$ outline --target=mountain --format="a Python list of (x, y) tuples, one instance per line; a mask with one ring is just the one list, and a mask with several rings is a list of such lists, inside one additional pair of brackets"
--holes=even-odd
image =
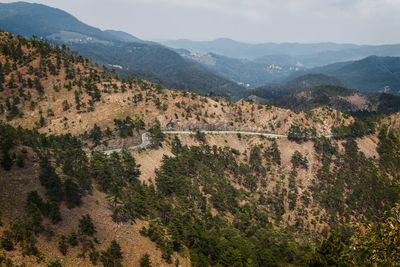
[(349, 112), (353, 114), (369, 114), (373, 113), (380, 114), (390, 114), (398, 112), (400, 109), (400, 96), (396, 96), (387, 94), (369, 93), (361, 92), (351, 89), (335, 86), (323, 85), (297, 91), (288, 95), (279, 96), (273, 99), (272, 103), (277, 106), (284, 108), (288, 108), (298, 110), (309, 110), (323, 106), (328, 106), (336, 110), (339, 110), (343, 112)]
[(76, 43), (68, 44), (72, 50), (77, 51), (99, 63), (107, 62), (107, 66), (114, 66), (122, 74), (130, 75), (134, 74), (141, 77), (163, 85), (170, 88), (192, 91), (201, 94), (207, 94), (212, 93), (221, 95), (234, 97), (244, 91), (244, 88), (235, 83), (212, 72), (200, 64), (191, 60), (185, 59), (175, 52), (157, 44), (124, 42), (120, 42), (110, 46), (106, 44), (96, 43), (89, 44)]
[[(396, 265), (398, 242), (392, 238), (399, 231), (400, 163), (400, 113), (361, 120), (327, 107), (317, 108), (310, 111), (295, 111), (243, 101), (231, 102), (219, 97), (207, 97), (187, 92), (163, 89), (160, 85), (135, 77), (123, 78), (104, 70), (64, 46), (60, 47), (41, 40), (29, 40), (0, 31), (0, 265), (11, 266), (239, 266), (345, 266)], [(142, 142), (146, 144), (135, 150), (131, 147)], [(213, 134), (200, 130), (214, 130)]]
[(386, 45), (361, 45), (347, 44), (325, 43), (304, 44), (296, 43), (267, 43), (253, 44), (238, 42), (228, 39), (219, 39), (212, 41), (208, 41), (198, 42), (187, 40), (165, 41), (164, 44), (173, 48), (182, 48), (201, 55), (213, 53), (233, 58), (243, 58), (258, 61), (266, 56), (270, 57), (268, 61), (271, 64), (284, 65), (284, 62), (291, 61), (291, 65), (301, 64), (304, 68), (311, 68), (344, 61), (359, 60), (372, 55), (381, 56), (400, 56), (400, 44)]
[(166, 41), (162, 43), (173, 48), (183, 48), (193, 52), (199, 53), (201, 54), (214, 53), (229, 57), (238, 58), (254, 59), (268, 55), (279, 55), (283, 54), (289, 56), (299, 56), (307, 54), (312, 54), (325, 51), (334, 51), (357, 47), (356, 45), (348, 44), (323, 43), (311, 44), (287, 43), (270, 43), (252, 44), (239, 42), (226, 38), (221, 38), (211, 41), (198, 41), (198, 42), (185, 39)]
[(360, 60), (366, 57), (373, 56), (373, 55), (382, 57), (389, 56), (400, 56), (400, 44), (394, 44), (392, 45), (378, 45), (374, 46), (370, 45), (366, 45), (350, 48), (345, 49), (337, 51), (333, 51), (329, 50), (311, 54), (299, 56), (298, 59), (300, 61), (306, 66), (310, 68), (332, 64), (338, 62), (351, 61)]
[(286, 83), (279, 85), (270, 85), (258, 87), (253, 89), (245, 94), (247, 97), (256, 96), (261, 103), (267, 103), (271, 101), (275, 98), (279, 96), (284, 96), (294, 92), (298, 90), (306, 89), (322, 85), (343, 86), (343, 83), (339, 80), (333, 77), (321, 74), (306, 74), (287, 81)]
[(110, 41), (115, 39), (111, 34), (104, 32), (97, 28), (92, 27), (81, 22), (77, 19), (66, 12), (56, 8), (52, 8), (41, 4), (32, 4), (24, 2), (16, 2), (14, 3), (0, 3), (0, 27), (3, 29), (23, 36), (30, 37), (34, 35), (45, 38), (54, 35), (63, 33), (61, 32), (81, 34), (82, 36), (95, 38), (95, 40)]
[(227, 57), (212, 53), (209, 53), (204, 55), (200, 55), (196, 53), (191, 53), (185, 49), (175, 50), (180, 53), (182, 56), (198, 62), (214, 72), (230, 80), (234, 81), (247, 87), (252, 88), (260, 86), (288, 76), (295, 72), (304, 69), (300, 66), (297, 66), (296, 63), (292, 64), (291, 65), (287, 59), (282, 65), (278, 65), (272, 57), (268, 59), (265, 57), (257, 61), (253, 61), (246, 59), (240, 59)]
[(105, 30), (104, 32), (108, 33), (121, 40), (121, 41), (132, 42), (143, 42), (142, 40), (128, 33), (122, 31), (110, 30)]
[(383, 57), (371, 56), (358, 61), (338, 63), (317, 68), (311, 70), (308, 72), (317, 73), (321, 73), (335, 77), (343, 82), (345, 86), (363, 91), (374, 92), (382, 92), (396, 94), (400, 94), (400, 57)]
[(0, 3), (0, 28), (29, 38), (33, 35), (61, 44), (68, 44), (70, 48), (102, 65), (115, 67), (122, 74), (135, 74), (159, 83), (170, 88), (189, 90), (204, 94), (213, 93), (228, 96), (235, 96), (245, 89), (233, 82), (213, 73), (198, 63), (184, 59), (175, 52), (163, 46), (149, 42), (144, 42), (128, 34), (116, 31), (103, 31), (85, 24), (64, 11), (39, 4), (33, 4), (22, 2), (8, 4)]

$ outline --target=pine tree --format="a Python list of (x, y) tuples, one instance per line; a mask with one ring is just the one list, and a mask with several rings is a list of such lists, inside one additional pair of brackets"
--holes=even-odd
[(3, 149), (3, 156), (1, 162), (1, 164), (4, 170), (9, 171), (11, 170), (13, 163), (13, 161), (9, 154), (9, 151), (7, 149)]
[(140, 259), (140, 267), (151, 267), (150, 255), (147, 253), (145, 253)]

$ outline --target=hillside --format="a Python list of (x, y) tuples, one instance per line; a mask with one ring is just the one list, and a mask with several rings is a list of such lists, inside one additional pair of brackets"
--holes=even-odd
[(270, 83), (278, 79), (281, 79), (304, 68), (295, 65), (297, 63), (287, 65), (285, 61), (281, 66), (274, 58), (267, 58), (265, 57), (257, 61), (253, 61), (246, 59), (241, 59), (231, 58), (211, 53), (201, 55), (194, 53), (187, 53), (185, 49), (184, 51), (181, 51), (181, 55), (191, 59), (200, 63), (211, 70), (228, 79), (244, 85), (249, 88), (253, 88)]
[(254, 96), (258, 97), (261, 103), (268, 103), (277, 97), (287, 95), (294, 92), (298, 90), (306, 89), (314, 87), (323, 85), (342, 86), (342, 82), (337, 79), (333, 77), (321, 74), (307, 74), (295, 78), (284, 83), (280, 85), (270, 85), (258, 87), (250, 91), (246, 92), (246, 96), (249, 97)]
[(300, 109), (313, 109), (325, 105), (337, 110), (344, 112), (357, 113), (368, 113), (389, 114), (398, 112), (400, 109), (400, 97), (386, 94), (381, 94), (365, 93), (358, 91), (336, 86), (317, 86), (308, 89), (300, 90), (288, 95), (277, 97), (272, 101), (275, 105), (283, 108)]
[(308, 72), (314, 73), (321, 73), (335, 77), (344, 83), (345, 86), (362, 91), (373, 92), (381, 92), (394, 94), (398, 95), (400, 90), (400, 76), (399, 72), (400, 66), (400, 57), (385, 57), (372, 56), (356, 61), (339, 63), (313, 69)]
[[(346, 244), (359, 245), (351, 238), (356, 223), (379, 223), (400, 198), (398, 152), (400, 141), (395, 120), (399, 114), (379, 120), (359, 120), (327, 107), (295, 112), (277, 107), (246, 102), (235, 103), (219, 98), (210, 98), (191, 93), (164, 89), (159, 85), (137, 78), (124, 79), (100, 69), (87, 60), (64, 48), (0, 32), (0, 164), (0, 263), (12, 262), (29, 266), (149, 266), (149, 261), (155, 266), (299, 266), (322, 258), (317, 256), (319, 242), (335, 231)], [(240, 130), (286, 134), (288, 138), (270, 138), (241, 134), (205, 134), (200, 131), (193, 135), (165, 135), (163, 129), (186, 130)], [(139, 143), (142, 132), (149, 132), (153, 145), (145, 150), (125, 151), (105, 156), (101, 150)], [(366, 265), (367, 257), (356, 249), (351, 257), (358, 266)]]
[[(21, 39), (23, 43), (32, 42), (40, 47), (39, 49), (25, 48), (21, 44), (21, 56), (24, 60), (18, 63), (15, 70), (9, 68), (12, 57), (12, 52), (3, 57), (4, 77), (3, 88), (11, 85), (8, 90), (2, 90), (2, 118), (8, 120), (12, 124), (32, 128), (40, 126), (40, 131), (44, 132), (81, 134), (91, 129), (95, 123), (104, 126), (112, 125), (114, 118), (124, 119), (129, 113), (132, 118), (136, 116), (143, 119), (146, 125), (159, 121), (162, 128), (191, 129), (240, 129), (245, 130), (284, 133), (290, 126), (290, 122), (304, 120), (304, 116), (274, 107), (255, 105), (244, 102), (239, 103), (227, 102), (219, 98), (213, 99), (207, 98), (191, 93), (165, 90), (160, 86), (136, 78), (116, 80), (106, 73), (98, 69), (80, 57), (76, 57), (60, 48), (53, 48), (46, 43)], [(313, 123), (319, 134), (329, 134), (330, 126), (339, 122), (332, 120), (325, 123)], [(9, 40), (6, 33), (2, 33), (4, 46), (18, 48), (21, 41), (15, 38)], [(329, 111), (318, 110), (321, 115), (329, 116)], [(30, 56), (25, 59), (24, 53)], [(100, 115), (102, 120), (96, 120)], [(38, 124), (43, 116), (42, 123)]]
[(33, 35), (61, 44), (67, 44), (73, 50), (77, 51), (82, 55), (102, 65), (115, 69), (121, 73), (130, 75), (134, 74), (161, 84), (170, 88), (191, 90), (203, 94), (213, 93), (228, 96), (236, 95), (244, 89), (238, 85), (211, 72), (196, 62), (186, 60), (173, 51), (156, 43), (144, 42), (136, 38), (117, 31), (103, 31), (85, 24), (64, 11), (39, 4), (32, 4), (24, 2), (17, 2), (8, 4), (0, 3), (0, 28), (19, 35), (29, 38)]

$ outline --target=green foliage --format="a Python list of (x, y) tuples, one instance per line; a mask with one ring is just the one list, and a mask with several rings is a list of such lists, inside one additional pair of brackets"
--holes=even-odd
[(3, 148), (2, 153), (2, 157), (1, 164), (4, 170), (9, 171), (11, 170), (13, 163), (13, 161), (10, 155), (8, 150)]
[(95, 123), (93, 128), (89, 133), (89, 137), (93, 142), (93, 147), (99, 146), (103, 137), (103, 134), (99, 126), (98, 127)]
[(114, 123), (117, 128), (119, 132), (120, 137), (124, 138), (129, 136), (133, 136), (133, 132), (134, 128), (138, 132), (143, 129), (144, 129), (144, 123), (142, 119), (137, 116), (136, 116), (134, 120), (131, 117), (127, 116), (124, 120), (114, 119)]
[(85, 214), (87, 215), (82, 215), (81, 219), (79, 221), (79, 233), (82, 234), (90, 236), (92, 236), (95, 234), (96, 230), (92, 220), (89, 214)]
[(90, 260), (93, 265), (97, 265), (98, 260), (100, 256), (100, 253), (98, 251), (92, 250), (89, 254), (89, 256)]
[(120, 262), (121, 261), (116, 261), (107, 251), (103, 251), (100, 256), (100, 260), (102, 263), (104, 267), (118, 267), (122, 266)]
[(78, 244), (78, 235), (74, 230), (73, 233), (72, 231), (68, 237), (68, 244), (73, 247), (77, 246)]
[(195, 137), (198, 141), (202, 143), (206, 143), (206, 138), (205, 133), (204, 133), (200, 131), (196, 131), (195, 136)]
[(69, 110), (70, 106), (70, 105), (67, 100), (64, 100), (62, 103), (62, 107), (64, 112), (65, 111)]
[(177, 135), (176, 137), (176, 134), (172, 142), (171, 147), (171, 151), (174, 155), (181, 154), (179, 153), (183, 152), (183, 148), (184, 149), (180, 140)]
[(151, 266), (150, 255), (147, 253), (146, 253), (142, 255), (140, 259), (140, 267), (151, 267), (152, 265)]
[(400, 205), (396, 205), (387, 215), (385, 219), (374, 224), (362, 225), (357, 223), (356, 232), (349, 241), (350, 245), (345, 245), (334, 232), (316, 248), (313, 253), (307, 255), (306, 260), (307, 266), (397, 266), (400, 259)]
[(400, 161), (400, 156), (397, 152), (400, 148), (400, 140), (398, 136), (393, 129), (388, 130), (387, 126), (383, 126), (380, 130), (378, 137), (379, 137), (379, 141), (377, 151), (379, 154), (379, 159), (380, 167), (385, 171), (393, 175), (398, 175), (399, 171)]
[(2, 248), (7, 251), (11, 251), (14, 250), (14, 244), (12, 238), (12, 233), (8, 231), (4, 231), (0, 239), (0, 248)]
[[(109, 156), (99, 152), (93, 152), (90, 162), (90, 174), (96, 181), (102, 191), (112, 194), (114, 202), (116, 202), (122, 197), (121, 192), (122, 194), (121, 188), (130, 188), (130, 186), (135, 187), (138, 182), (137, 178), (139, 177), (140, 173), (139, 169), (140, 165), (137, 165), (135, 160), (128, 151), (121, 154), (114, 153)], [(120, 211), (124, 214), (126, 212)]]
[(54, 202), (43, 202), (42, 198), (39, 195), (37, 191), (32, 191), (28, 194), (26, 202), (26, 209), (32, 211), (40, 211), (40, 213), (46, 217), (48, 217), (53, 224), (57, 223), (61, 221), (61, 216), (58, 204)]
[(59, 251), (65, 256), (67, 253), (68, 249), (68, 245), (66, 237), (63, 235), (62, 235), (58, 244)]
[(351, 257), (349, 248), (342, 242), (335, 232), (333, 232), (328, 239), (324, 240), (311, 254), (307, 255), (305, 262), (306, 266), (314, 267), (325, 266), (354, 266), (350, 260)]
[(217, 266), (230, 267), (244, 267), (243, 262), (240, 250), (230, 247), (221, 254), (220, 259), (217, 265)]
[(18, 155), (17, 153), (16, 163), (19, 168), (23, 168), (25, 165), (25, 154), (23, 153), (19, 153)]
[[(330, 223), (336, 230), (338, 234), (349, 236), (349, 231), (345, 229), (351, 217), (363, 218), (368, 221), (376, 221), (400, 199), (399, 186), (396, 181), (391, 180), (384, 171), (377, 166), (372, 158), (366, 158), (364, 154), (359, 151), (356, 141), (353, 139), (348, 139), (343, 145), (345, 149), (344, 155), (337, 153), (337, 144), (333, 144), (329, 141), (325, 139), (320, 139), (315, 145), (323, 164), (317, 173), (315, 185), (312, 186), (313, 197), (327, 212)], [(395, 174), (398, 170), (397, 166), (391, 170)]]
[(152, 146), (156, 148), (160, 146), (162, 141), (165, 139), (165, 135), (162, 131), (159, 123), (155, 123), (149, 130), (150, 135), (151, 133)]
[(317, 134), (316, 133), (316, 129), (314, 128), (304, 128), (303, 126), (296, 124), (292, 124), (289, 129), (288, 134), (288, 139), (291, 140), (298, 142), (296, 143), (301, 143), (309, 140), (312, 139), (316, 138)]
[(342, 125), (338, 127), (332, 127), (332, 135), (337, 139), (354, 138), (358, 138), (375, 133), (375, 125), (374, 118), (368, 118), (362, 119), (356, 118), (354, 122), (348, 125), (349, 126)]
[(107, 250), (108, 253), (115, 259), (121, 259), (123, 258), (121, 248), (119, 244), (118, 244), (116, 240), (112, 240), (110, 246)]
[(65, 180), (64, 185), (65, 200), (68, 208), (70, 208), (70, 209), (80, 205), (81, 203), (81, 198), (82, 196), (80, 190), (79, 185), (70, 178), (69, 178)]
[(385, 220), (374, 225), (359, 226), (357, 231), (353, 238), (353, 252), (356, 256), (355, 257), (359, 262), (360, 266), (396, 266), (400, 261), (400, 205), (396, 205), (390, 212)]
[(62, 184), (61, 180), (57, 174), (54, 168), (51, 164), (49, 160), (46, 157), (42, 159), (40, 164), (41, 168), (39, 177), (40, 179), (41, 184), (46, 188), (46, 195), (52, 200), (57, 202), (61, 201), (63, 197)]
[(6, 254), (2, 253), (4, 254), (0, 254), (0, 266), (10, 267), (14, 266), (12, 260), (6, 257)]
[[(256, 200), (250, 197), (251, 201), (242, 205), (238, 201), (245, 198), (245, 194), (234, 188), (227, 177), (235, 176), (240, 172), (236, 157), (230, 148), (221, 148), (204, 145), (199, 147), (190, 147), (174, 145), (178, 148), (174, 157), (164, 157), (161, 166), (156, 174), (156, 186), (135, 184), (135, 186), (120, 188), (120, 203), (117, 208), (118, 212), (147, 216), (151, 219), (148, 229), (142, 229), (141, 233), (153, 240), (161, 250), (163, 257), (167, 262), (171, 262), (171, 255), (174, 250), (179, 251), (185, 246), (191, 250), (191, 258), (193, 266), (216, 265), (220, 260), (222, 253), (231, 247), (239, 251), (242, 259), (242, 264), (252, 261), (254, 266), (264, 266), (271, 263), (275, 265), (279, 262), (292, 262), (300, 260), (296, 253), (290, 253), (291, 249), (297, 246), (292, 238), (288, 235), (284, 237), (271, 226), (266, 213), (257, 208)], [(231, 224), (226, 220), (223, 215), (228, 212), (233, 216)], [(256, 177), (256, 172), (248, 166), (247, 174)], [(218, 215), (214, 216), (209, 212), (211, 207), (218, 211)], [(211, 195), (207, 200), (205, 194)], [(280, 255), (275, 258), (270, 255)]]
[(296, 150), (293, 154), (291, 160), (292, 166), (293, 164), (293, 169), (295, 169), (299, 167), (306, 169), (308, 169), (308, 161), (306, 157), (302, 155), (299, 151)]
[(51, 262), (46, 266), (49, 267), (62, 267), (62, 265), (60, 261), (61, 260), (56, 260)]
[(281, 165), (281, 153), (279, 150), (279, 148), (276, 141), (274, 139), (270, 146), (266, 149), (264, 153), (264, 157), (268, 160), (272, 160), (274, 162), (279, 165)]

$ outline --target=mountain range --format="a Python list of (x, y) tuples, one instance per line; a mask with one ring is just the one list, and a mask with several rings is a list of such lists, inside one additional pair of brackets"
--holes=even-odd
[(203, 94), (214, 93), (226, 96), (232, 96), (245, 89), (241, 86), (210, 71), (198, 63), (183, 58), (175, 52), (161, 45), (150, 42), (145, 42), (124, 32), (108, 30), (104, 31), (81, 22), (71, 15), (61, 10), (43, 5), (23, 2), (17, 2), (8, 4), (0, 3), (0, 28), (29, 38), (33, 35), (61, 44), (67, 44), (72, 49), (100, 64), (109, 67), (114, 67), (122, 73), (139, 75), (144, 78), (160, 83), (166, 87), (189, 90)]
[[(381, 56), (400, 56), (400, 44), (386, 45), (363, 45), (347, 44), (325, 43), (312, 43), (308, 44), (294, 43), (266, 43), (254, 44), (239, 42), (226, 38), (222, 38), (212, 41), (206, 41), (198, 42), (184, 39), (178, 40), (164, 41), (163, 44), (175, 48), (182, 48), (203, 55), (211, 52), (212, 53), (234, 58), (244, 58), (254, 60), (266, 56), (285, 55), (300, 63), (307, 68), (311, 68), (342, 61), (358, 60), (372, 55)], [(277, 58), (275, 64), (282, 64), (282, 62)]]
[[(108, 68), (113, 68), (122, 76), (135, 75), (160, 84), (168, 88), (192, 91), (203, 95), (216, 94), (238, 100), (250, 94), (247, 89), (258, 88), (254, 92), (259, 96), (286, 89), (286, 82), (306, 74), (322, 74), (336, 78), (340, 82), (334, 84), (362, 91), (398, 94), (400, 90), (399, 65), (400, 45), (382, 45), (378, 46), (326, 43), (309, 44), (289, 43), (275, 43), (251, 44), (238, 42), (225, 38), (207, 42), (196, 42), (188, 40), (167, 41), (162, 44), (142, 40), (130, 34), (115, 30), (103, 30), (84, 24), (71, 15), (61, 10), (43, 5), (20, 2), (8, 4), (0, 4), (0, 28), (27, 37), (35, 36), (59, 44), (65, 44), (72, 50)], [(320, 85), (333, 85), (329, 83)]]

